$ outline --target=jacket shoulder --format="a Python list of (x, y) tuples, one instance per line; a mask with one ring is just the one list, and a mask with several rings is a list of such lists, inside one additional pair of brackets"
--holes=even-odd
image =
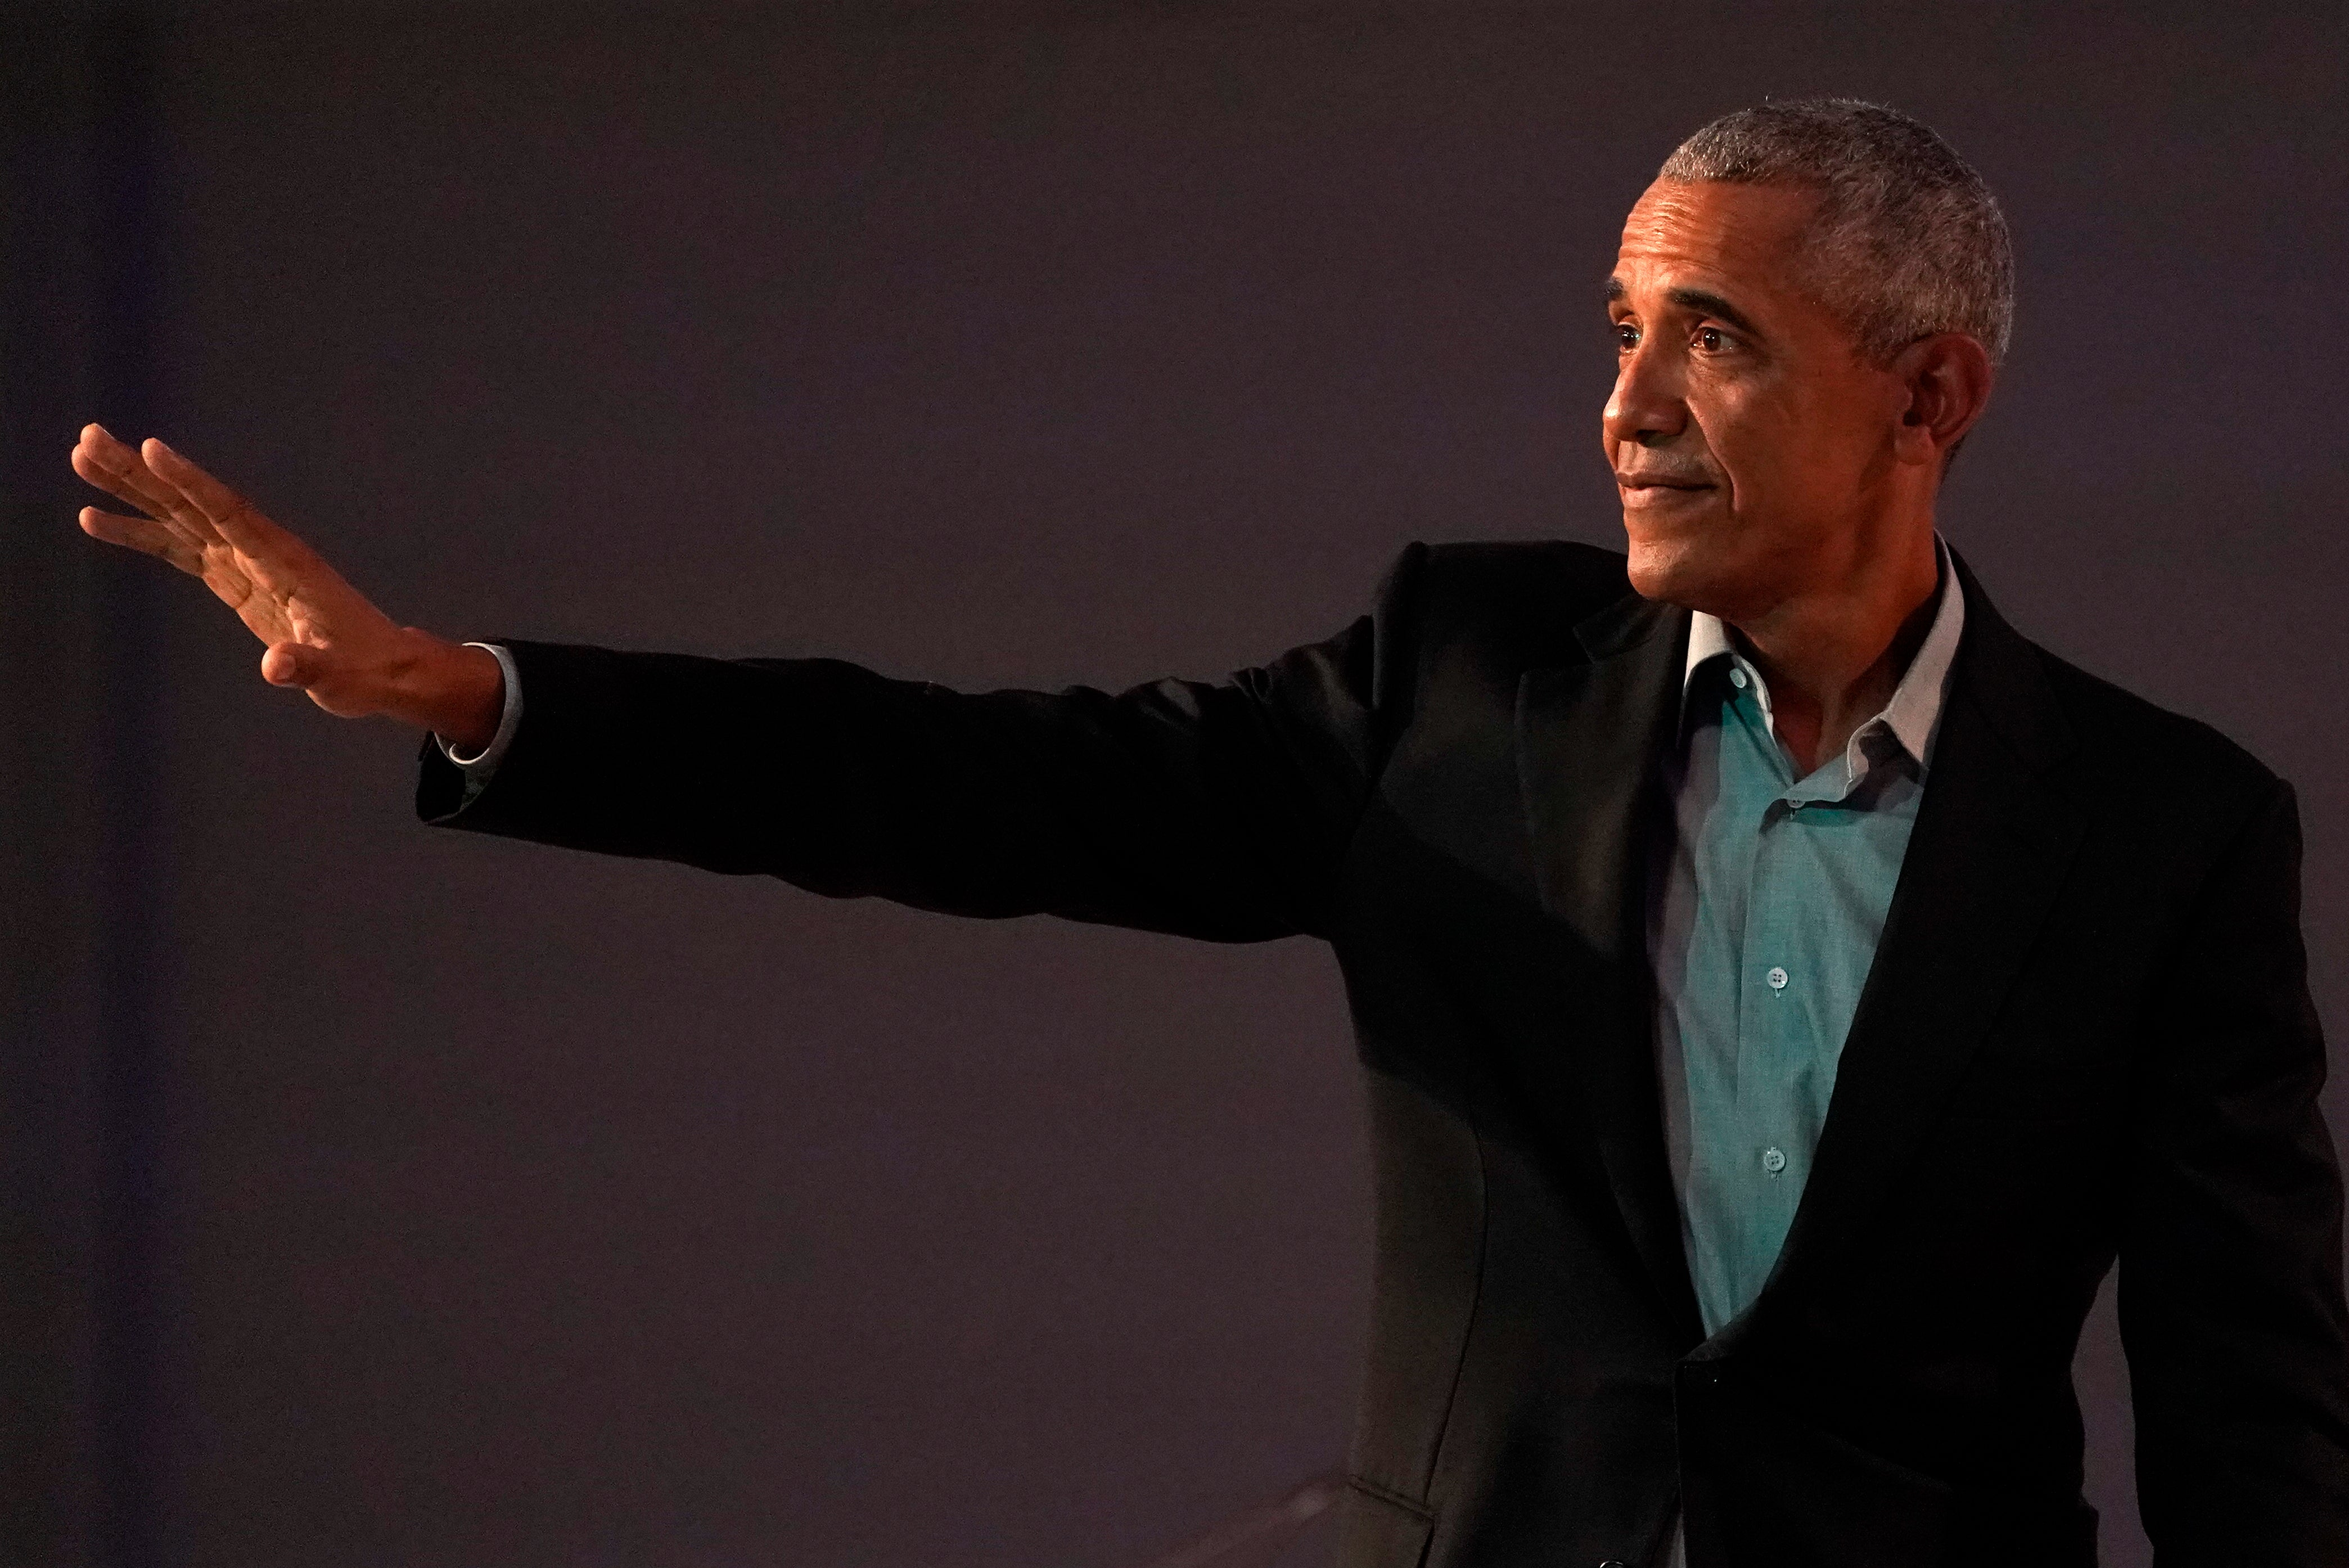
[(1623, 554), (1570, 541), (1452, 542), (1421, 547), (1416, 598), (1421, 634), (1433, 646), (1472, 642), (1515, 662), (1537, 663), (1580, 657), (1573, 628), (1592, 613), (1632, 594)]
[(1587, 614), (1632, 591), (1627, 576), (1627, 558), (1622, 553), (1577, 542), (1548, 540), (1444, 543), (1426, 546), (1423, 568), (1431, 588), (1496, 607), (1515, 604), (1549, 615), (1562, 612)]
[(2283, 784), (2281, 777), (2242, 745), (2207, 722), (2174, 711), (2060, 658), (2034, 642), (2030, 645), (2059, 704), (2100, 769), (2122, 776), (2167, 780), (2171, 790), (2209, 804), (2219, 801), (2266, 801)]

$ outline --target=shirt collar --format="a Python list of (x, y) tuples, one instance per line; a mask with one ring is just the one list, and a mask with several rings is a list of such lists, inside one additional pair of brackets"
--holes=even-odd
[[(1932, 623), (1883, 710), (1861, 725), (1853, 741), (1855, 747), (1868, 731), (1879, 727), (1889, 730), (1920, 767), (1924, 765), (1943, 701), (1947, 679), (1963, 628), (1964, 598), (1944, 540), (1936, 533), (1940, 600)], [(1687, 691), (1700, 667), (1714, 658), (1728, 655), (1748, 669), (1765, 715), (1771, 705), (1765, 683), (1735, 651), (1724, 622), (1707, 612), (1692, 612), (1683, 682), (1683, 712)]]

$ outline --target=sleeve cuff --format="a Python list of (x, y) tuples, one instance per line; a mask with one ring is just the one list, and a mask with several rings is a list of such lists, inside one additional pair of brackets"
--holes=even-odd
[(471, 756), (461, 755), (443, 738), (435, 733), (433, 738), (445, 758), (465, 774), (468, 798), (487, 784), (510, 746), (523, 713), (523, 701), (517, 668), (508, 649), (500, 645), (469, 641), (465, 646), (483, 649), (497, 659), (502, 674), (503, 703), (498, 728), (483, 750)]

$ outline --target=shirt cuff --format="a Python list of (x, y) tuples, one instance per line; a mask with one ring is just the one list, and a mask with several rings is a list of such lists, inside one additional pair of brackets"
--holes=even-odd
[(497, 659), (502, 673), (503, 700), (501, 719), (493, 736), (481, 752), (470, 757), (460, 755), (446, 739), (435, 734), (434, 739), (445, 757), (465, 774), (467, 800), (486, 786), (510, 746), (523, 712), (523, 701), (517, 670), (510, 652), (502, 646), (471, 641), (463, 646), (484, 649)]

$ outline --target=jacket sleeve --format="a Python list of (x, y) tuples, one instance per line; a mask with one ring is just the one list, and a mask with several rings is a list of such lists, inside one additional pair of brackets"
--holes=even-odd
[(2292, 791), (2280, 780), (2209, 878), (2182, 944), (2168, 956), (2135, 1116), (2118, 1288), (2119, 1323), (2133, 1379), (2139, 1509), (2161, 1568), (2251, 1563), (2307, 1568), (2349, 1563), (2349, 1314), (2344, 1307), (2342, 1186), (2334, 1147), (2318, 1106), (2326, 1051), (2309, 992), (2299, 919), (2300, 834)]
[(1089, 688), (965, 693), (823, 659), (733, 660), (507, 640), (527, 702), (510, 747), (488, 785), (468, 801), (460, 773), (428, 740), (416, 798), (419, 816), (437, 825), (740, 874), (770, 874), (828, 897), (877, 896), (926, 909), (988, 918), (1040, 913), (1226, 941), (1324, 932), (1340, 864), (1408, 695), (1407, 621), (1423, 546), (1412, 545), (1387, 574), (1373, 609), (1332, 637), (1215, 683), (1164, 679), (1114, 694)]

